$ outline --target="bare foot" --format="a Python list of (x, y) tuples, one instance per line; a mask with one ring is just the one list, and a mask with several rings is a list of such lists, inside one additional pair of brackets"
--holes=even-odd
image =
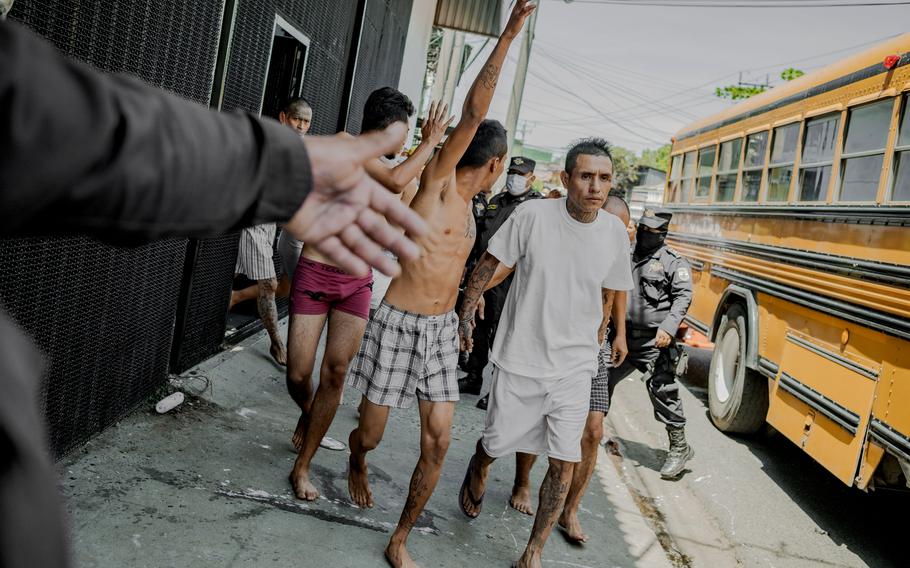
[(384, 553), (387, 560), (394, 568), (418, 568), (418, 566), (409, 555), (405, 547), (404, 543), (394, 543), (390, 541)]
[(283, 366), (287, 366), (287, 358), (286, 349), (283, 343), (279, 342), (277, 343), (272, 343), (270, 349), (270, 353), (273, 358), (277, 364)]
[(534, 513), (529, 486), (523, 486), (513, 485), (512, 494), (510, 500), (510, 506), (516, 510), (527, 515), (533, 515)]
[(369, 485), (368, 476), (368, 472), (365, 460), (357, 460), (353, 454), (349, 458), (348, 486), (351, 498), (355, 504), (362, 508), (371, 508), (374, 504), (371, 490)]
[(512, 564), (513, 568), (542, 568), (541, 555), (539, 551), (535, 552), (530, 552), (526, 549), (521, 558), (516, 562)]
[(316, 488), (310, 481), (308, 472), (302, 468), (298, 468), (296, 464), (289, 477), (292, 488), (297, 498), (306, 501), (315, 501), (320, 496), (319, 492)]
[(571, 513), (564, 511), (558, 521), (559, 526), (566, 538), (574, 542), (581, 544), (587, 542), (589, 537), (583, 532), (576, 512)]
[(306, 434), (306, 416), (302, 413), (299, 419), (294, 433), (292, 437), (292, 444), (298, 452), (302, 450)]

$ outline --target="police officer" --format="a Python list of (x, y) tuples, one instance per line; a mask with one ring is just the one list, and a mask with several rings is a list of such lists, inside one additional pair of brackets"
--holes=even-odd
[(682, 474), (686, 462), (694, 456), (694, 451), (687, 443), (684, 433), (685, 420), (677, 379), (685, 370), (688, 356), (675, 341), (674, 336), (690, 305), (692, 297), (691, 274), (689, 262), (664, 243), (672, 213), (645, 211), (638, 225), (633, 256), (633, 278), (635, 287), (628, 295), (626, 324), (628, 348), (628, 356), (619, 368), (610, 370), (608, 393), (611, 401), (614, 386), (636, 369), (646, 374), (646, 383), (656, 419), (666, 425), (670, 442), (669, 452), (660, 473), (663, 478), (674, 479)]
[[(478, 236), (474, 250), (478, 252), (478, 257), (485, 251), (490, 239), (520, 204), (530, 199), (542, 198), (541, 194), (532, 190), (531, 186), (535, 179), (534, 172), (536, 161), (526, 157), (516, 156), (511, 159), (504, 189), (492, 198), (478, 224)], [(473, 349), (463, 367), (468, 375), (459, 381), (460, 393), (479, 394), (483, 383), (483, 372), (489, 360), (489, 351), (513, 276), (511, 275), (498, 285), (484, 293), (484, 318), (476, 321), (473, 338)], [(477, 405), (484, 409), (484, 398)]]

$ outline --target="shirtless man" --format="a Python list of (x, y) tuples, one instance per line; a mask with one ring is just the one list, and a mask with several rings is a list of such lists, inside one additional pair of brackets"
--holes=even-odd
[[(575, 468), (563, 511), (558, 521), (559, 526), (569, 540), (579, 543), (585, 543), (589, 539), (582, 529), (578, 517), (578, 512), (582, 498), (593, 474), (596, 463), (598, 447), (604, 432), (603, 421), (609, 406), (608, 384), (610, 368), (620, 366), (628, 353), (625, 325), (627, 291), (617, 289), (612, 309), (611, 321), (614, 331), (612, 342), (609, 347), (603, 347), (598, 355), (598, 371), (592, 382), (589, 410), (581, 443), (581, 461)], [(518, 452), (516, 456), (516, 479), (510, 504), (514, 508), (529, 515), (533, 514), (530, 495), (529, 473), (536, 459), (535, 455)], [(610, 195), (604, 205), (603, 210), (615, 216), (627, 227), (631, 224), (629, 207), (621, 197)], [(629, 233), (627, 228), (630, 244), (635, 232)]]
[[(368, 317), (372, 278), (369, 273), (364, 277), (354, 277), (339, 268), (309, 245), (304, 245), (292, 282), (289, 333), (289, 358), (287, 385), (290, 394), (302, 411), (292, 441), (299, 454), (289, 478), (297, 498), (309, 501), (317, 500), (319, 492), (310, 479), (310, 464), (320, 444), (333, 449), (343, 449), (343, 444), (325, 436), (339, 405), (349, 362), (359, 348)], [(444, 120), (445, 107), (433, 106), (423, 128), (424, 139), (409, 159), (393, 169), (384, 168), (378, 160), (365, 166), (384, 185), (397, 194), (405, 189), (419, 173), (443, 135), (448, 122)], [(382, 88), (372, 93), (365, 104), (362, 133), (379, 131), (396, 122), (407, 122), (414, 109), (408, 97), (393, 88)], [(317, 348), (326, 321), (328, 321), (327, 341), (320, 372), (319, 386), (313, 394), (312, 379)], [(404, 143), (404, 131), (400, 143)]]
[(507, 144), (506, 130), (498, 122), (485, 119), (507, 51), (534, 7), (526, 0), (517, 0), (510, 19), (485, 65), (468, 92), (460, 120), (444, 144), (424, 170), (412, 208), (429, 223), (432, 232), (420, 242), (424, 252), (419, 260), (404, 264), (401, 275), (392, 282), (385, 299), (367, 327), (362, 345), (351, 367), (349, 383), (364, 394), (359, 424), (349, 437), (350, 451), (349, 487), (353, 501), (364, 508), (374, 505), (367, 474), (366, 453), (376, 448), (383, 435), (391, 407), (408, 408), (417, 397), (421, 424), (420, 456), (410, 482), (409, 493), (398, 524), (384, 552), (392, 567), (416, 567), (406, 549), (406, 539), (436, 486), (449, 442), (455, 400), (457, 402), (458, 318), (454, 311), (463, 267), (477, 234), (472, 213), (472, 197), (493, 184), (504, 169)]

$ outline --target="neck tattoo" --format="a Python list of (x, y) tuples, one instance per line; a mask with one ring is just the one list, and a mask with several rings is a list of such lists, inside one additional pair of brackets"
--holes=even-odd
[(577, 221), (584, 223), (593, 223), (597, 217), (597, 211), (590, 212), (586, 211), (575, 203), (569, 198), (567, 198), (566, 203), (567, 211), (571, 217)]

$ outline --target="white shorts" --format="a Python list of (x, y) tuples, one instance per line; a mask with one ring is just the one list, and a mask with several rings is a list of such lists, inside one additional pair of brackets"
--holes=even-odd
[(266, 280), (276, 278), (275, 266), (273, 261), (274, 251), (273, 247), (277, 228), (275, 223), (270, 223), (247, 228), (242, 231), (239, 242), (238, 253), (235, 269), (235, 274), (242, 274), (253, 280)]
[(493, 375), (484, 431), (481, 442), (486, 453), (491, 457), (498, 458), (517, 452), (542, 455), (568, 462), (581, 462), (581, 440), (588, 415), (592, 380), (591, 372), (581, 372), (568, 377), (552, 380), (542, 380), (515, 374), (496, 368)]
[[(387, 276), (375, 268), (372, 269), (373, 279), (370, 306), (371, 311), (379, 308), (392, 281), (392, 277)], [(394, 260), (397, 260), (397, 256), (385, 249), (382, 253)]]

